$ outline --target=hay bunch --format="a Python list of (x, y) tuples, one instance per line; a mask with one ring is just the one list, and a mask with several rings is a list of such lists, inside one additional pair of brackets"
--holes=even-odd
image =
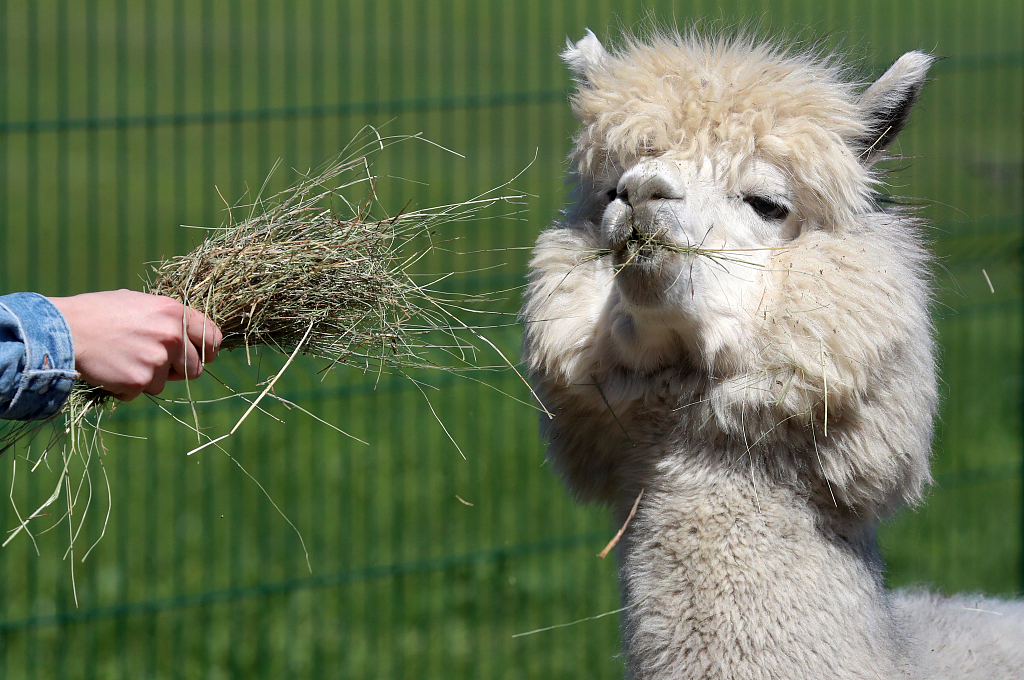
[(361, 158), (333, 164), (275, 198), (253, 204), (245, 217), (216, 230), (190, 253), (164, 261), (155, 268), (149, 292), (170, 296), (202, 311), (220, 326), (224, 334), (223, 349), (265, 345), (290, 354), (312, 328), (301, 351), (342, 363), (360, 365), (416, 361), (413, 337), (422, 334), (435, 320), (428, 293), (414, 282), (406, 270), (422, 251), (407, 252), (412, 239), (424, 237), (431, 224), (443, 217), (444, 209), (409, 213), (383, 219), (369, 219), (365, 208), (345, 217), (336, 213), (333, 204), (339, 200), (331, 182), (361, 163)]

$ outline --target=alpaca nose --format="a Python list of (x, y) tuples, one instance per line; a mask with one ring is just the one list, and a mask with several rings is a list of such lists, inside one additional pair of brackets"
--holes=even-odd
[(670, 168), (663, 161), (653, 161), (635, 166), (626, 172), (620, 179), (617, 185), (615, 199), (621, 201), (634, 208), (645, 201), (660, 200), (679, 200), (685, 198), (685, 193), (681, 184), (670, 179), (672, 175)]

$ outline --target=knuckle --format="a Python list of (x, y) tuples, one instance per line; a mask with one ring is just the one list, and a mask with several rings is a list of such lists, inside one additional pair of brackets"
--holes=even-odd
[(161, 317), (176, 323), (180, 326), (182, 317), (182, 304), (169, 297), (159, 296), (154, 304), (154, 311)]
[(181, 342), (184, 331), (182, 325), (180, 317), (165, 315), (160, 318), (153, 326), (151, 330), (152, 335), (155, 341), (162, 345), (167, 346)]
[(148, 369), (141, 369), (141, 368), (134, 371), (128, 376), (127, 385), (134, 390), (140, 391), (148, 385), (153, 380), (153, 371)]
[(180, 344), (182, 340), (181, 336), (182, 332), (180, 326), (176, 329), (169, 326), (167, 327), (161, 328), (157, 336), (157, 341), (160, 346), (167, 347), (173, 347)]
[(140, 356), (140, 361), (147, 371), (152, 374), (154, 368), (165, 365), (169, 360), (169, 354), (165, 346), (159, 342), (148, 347)]
[(155, 297), (156, 303), (160, 309), (168, 311), (178, 311), (183, 305), (174, 298), (162, 295), (160, 295)]

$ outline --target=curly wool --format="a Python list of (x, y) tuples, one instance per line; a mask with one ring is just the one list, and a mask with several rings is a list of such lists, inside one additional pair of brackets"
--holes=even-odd
[(537, 392), (554, 417), (541, 419), (551, 461), (578, 499), (608, 503), (622, 524), (640, 490), (645, 493), (619, 544), (627, 668), (631, 678), (780, 679), (1017, 678), (1024, 668), (1024, 613), (1020, 605), (990, 599), (970, 600), (989, 617), (964, 616), (963, 600), (885, 591), (874, 532), (877, 518), (921, 497), (928, 483), (932, 424), (938, 404), (927, 253), (916, 218), (875, 204), (876, 162), (904, 126), (933, 58), (911, 51), (868, 87), (849, 79), (838, 61), (737, 37), (660, 34), (644, 42), (629, 36), (611, 53), (590, 32), (562, 55), (579, 84), (571, 103), (581, 123), (569, 171), (576, 187), (563, 219), (539, 235), (524, 306), (524, 356)]
[(607, 174), (606, 164), (626, 165), (639, 156), (675, 151), (686, 157), (706, 155), (713, 149), (724, 151), (732, 176), (747, 158), (755, 155), (772, 161), (792, 176), (803, 193), (801, 203), (810, 216), (831, 227), (850, 223), (852, 215), (865, 211), (871, 204), (871, 173), (846, 142), (865, 136), (871, 128), (871, 121), (856, 104), (858, 83), (845, 81), (841, 61), (789, 50), (772, 42), (756, 43), (744, 36), (712, 37), (658, 33), (645, 42), (628, 35), (621, 49), (584, 62), (573, 54), (574, 45), (562, 55), (571, 65), (576, 58), (578, 80), (587, 83), (570, 97), (574, 113), (583, 125), (576, 137), (572, 157), (576, 171), (582, 178)]

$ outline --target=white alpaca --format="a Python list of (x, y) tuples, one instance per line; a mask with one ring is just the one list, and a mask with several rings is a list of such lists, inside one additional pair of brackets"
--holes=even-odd
[(590, 31), (562, 55), (579, 83), (571, 104), (582, 125), (571, 158), (575, 193), (563, 219), (538, 237), (525, 306), (525, 358), (540, 397), (555, 417), (542, 419), (552, 461), (579, 499), (608, 503), (622, 524), (642, 489), (643, 497), (619, 547), (627, 667), (632, 678), (825, 679), (964, 678), (1024, 678), (1024, 605), (980, 598), (947, 599), (884, 590), (875, 534), (877, 518), (919, 498), (929, 481), (929, 450), (937, 398), (926, 253), (915, 218), (877, 204), (873, 166), (905, 124), (933, 57), (910, 51), (868, 88), (853, 82), (838, 61), (742, 39), (659, 34), (644, 42), (630, 37), (611, 54)]

